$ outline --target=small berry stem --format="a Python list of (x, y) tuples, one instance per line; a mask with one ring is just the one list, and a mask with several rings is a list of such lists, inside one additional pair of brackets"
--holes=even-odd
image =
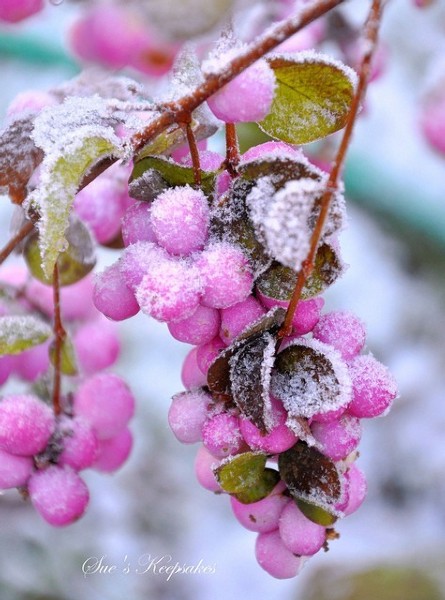
[(56, 416), (61, 413), (61, 404), (60, 400), (61, 392), (61, 359), (63, 343), (66, 336), (66, 332), (63, 326), (61, 315), (60, 298), (60, 292), (59, 271), (57, 261), (53, 271), (53, 294), (54, 316), (54, 324), (53, 328), (55, 341), (54, 362), (53, 402), (53, 409)]
[(238, 138), (236, 129), (236, 125), (233, 123), (226, 123), (225, 129), (226, 137), (226, 158), (225, 165), (227, 170), (232, 178), (238, 177), (237, 168), (240, 160), (240, 156)]
[(365, 94), (370, 73), (372, 60), (377, 44), (378, 35), (383, 9), (382, 0), (373, 0), (371, 8), (364, 28), (365, 50), (361, 61), (358, 84), (351, 106), (348, 118), (334, 163), (330, 173), (326, 188), (321, 199), (321, 209), (312, 234), (309, 252), (298, 274), (296, 285), (288, 307), (284, 323), (278, 334), (279, 340), (291, 334), (292, 328), (292, 321), (305, 284), (314, 269), (314, 264), (317, 251), (327, 218), (331, 202), (338, 185), (338, 181), (344, 164), (348, 148), (352, 137), (352, 133), (361, 104)]
[(20, 243), (30, 234), (34, 227), (34, 225), (31, 221), (25, 222), (25, 224), (14, 237), (10, 239), (0, 252), (0, 264), (2, 264), (9, 256)]
[(188, 143), (192, 160), (193, 169), (194, 175), (194, 181), (197, 186), (201, 186), (202, 179), (201, 174), (201, 166), (200, 162), (199, 151), (194, 133), (191, 124), (191, 120), (185, 124), (185, 129)]

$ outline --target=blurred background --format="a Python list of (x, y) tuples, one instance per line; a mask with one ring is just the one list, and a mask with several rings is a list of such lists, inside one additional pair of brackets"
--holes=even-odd
[[(369, 496), (359, 511), (338, 524), (340, 539), (332, 543), (329, 553), (312, 558), (295, 580), (275, 581), (257, 565), (254, 555), (255, 535), (242, 528), (232, 516), (227, 498), (212, 495), (197, 484), (192, 467), (196, 449), (179, 444), (168, 429), (167, 416), (171, 395), (181, 390), (180, 368), (189, 347), (170, 338), (166, 327), (140, 315), (121, 325), (122, 355), (116, 370), (130, 382), (138, 403), (132, 427), (135, 437), (134, 451), (125, 466), (111, 477), (89, 471), (84, 474), (92, 495), (88, 513), (76, 524), (61, 530), (51, 528), (13, 491), (0, 495), (0, 600), (152, 600), (216, 600), (230, 598), (292, 600), (440, 600), (445, 598), (445, 191), (445, 157), (430, 148), (418, 125), (425, 90), (434, 83), (439, 63), (445, 56), (445, 5), (440, 1), (421, 11), (405, 0), (394, 0), (387, 6), (382, 35), (387, 54), (384, 73), (373, 83), (354, 138), (345, 176), (349, 205), (349, 226), (341, 238), (344, 259), (350, 266), (343, 278), (327, 292), (325, 310), (336, 308), (353, 311), (368, 325), (367, 349), (390, 368), (399, 383), (400, 395), (389, 416), (365, 424), (359, 463), (369, 478)], [(64, 35), (84, 5), (65, 1), (56, 6), (48, 3), (43, 12), (17, 25), (0, 27), (0, 116), (16, 94), (29, 88), (46, 89), (78, 73), (79, 63), (69, 54)], [(167, 577), (150, 572), (137, 574), (134, 569), (139, 560), (170, 555), (180, 564), (212, 566), (212, 573)], [(85, 576), (81, 567), (89, 557), (103, 558), (103, 565), (117, 565), (116, 571)], [(359, 21), (366, 11), (366, 2), (351, 2), (346, 9), (350, 19)], [(5, 197), (1, 206), (2, 237), (6, 242), (11, 210)], [(101, 264), (114, 263), (115, 253), (104, 249)]]

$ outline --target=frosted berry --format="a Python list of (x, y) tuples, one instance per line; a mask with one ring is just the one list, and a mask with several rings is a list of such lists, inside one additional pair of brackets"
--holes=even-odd
[(337, 461), (347, 457), (358, 445), (361, 437), (362, 429), (360, 421), (358, 418), (347, 415), (343, 415), (340, 419), (322, 423), (313, 423), (311, 429), (315, 439), (319, 443), (319, 447), (322, 453), (333, 460)]
[(265, 312), (264, 308), (253, 296), (249, 296), (243, 301), (221, 310), (221, 319), (220, 336), (223, 341), (228, 345), (253, 322), (259, 319)]
[(113, 472), (120, 468), (127, 460), (133, 445), (133, 437), (131, 431), (127, 428), (125, 428), (112, 438), (100, 440), (99, 441), (97, 457), (92, 466), (94, 469), (102, 472), (109, 473)]
[(375, 417), (384, 413), (390, 406), (392, 402), (397, 396), (397, 386), (395, 381), (388, 369), (371, 355), (363, 355), (355, 358), (350, 365), (350, 374), (353, 386), (353, 394), (352, 401), (349, 405), (347, 411), (352, 415), (361, 418), (368, 418)]
[(3, 450), (0, 450), (0, 490), (3, 490), (18, 487), (25, 486), (34, 469), (34, 463), (32, 457), (28, 456), (20, 456), (9, 453)]
[(281, 515), (279, 523), (279, 529), (281, 538), (284, 544), (293, 554), (309, 556), (314, 554), (320, 550), (326, 539), (326, 532), (324, 527), (311, 521), (302, 513), (294, 502), (291, 502), (286, 505)]
[(202, 428), (202, 438), (205, 446), (211, 454), (218, 458), (224, 458), (230, 455), (236, 454), (242, 449), (244, 442), (240, 429), (239, 420), (237, 416), (226, 413), (222, 413), (209, 418), (204, 424)]
[(197, 442), (202, 440), (202, 435), (201, 431), (208, 415), (207, 413), (209, 404), (212, 400), (211, 396), (203, 391), (197, 390), (177, 394), (173, 397), (168, 416), (168, 421), (171, 429), (176, 437), (180, 442), (188, 444)]
[(3, 398), (0, 404), (0, 448), (8, 453), (26, 456), (32, 456), (44, 450), (55, 428), (55, 421), (52, 409), (37, 397), (30, 395), (11, 395)]
[(139, 312), (139, 306), (135, 298), (133, 293), (126, 284), (118, 263), (114, 263), (97, 276), (94, 290), (93, 299), (94, 304), (99, 311), (109, 318), (116, 321), (124, 320), (133, 316)]
[(185, 319), (169, 323), (168, 326), (170, 333), (174, 338), (182, 342), (197, 345), (205, 344), (217, 336), (220, 326), (220, 316), (218, 310), (205, 306), (199, 305), (193, 314)]
[(351, 313), (338, 311), (328, 313), (322, 316), (313, 331), (314, 337), (336, 348), (341, 354), (345, 361), (349, 361), (361, 351), (364, 345), (366, 336), (365, 328), (359, 319)]
[(59, 430), (62, 435), (61, 442), (63, 449), (58, 459), (58, 463), (61, 467), (66, 465), (77, 471), (91, 467), (95, 459), (98, 452), (98, 441), (92, 427), (88, 421), (80, 417), (71, 418), (65, 417), (60, 422)]
[(60, 467), (53, 464), (46, 468), (35, 472), (29, 479), (28, 488), (31, 501), (39, 514), (50, 524), (57, 527), (67, 525), (72, 523), (82, 516), (86, 509), (89, 499), (88, 487), (75, 471), (69, 467)]
[(305, 561), (305, 557), (297, 556), (286, 547), (281, 539), (279, 531), (276, 530), (271, 532), (261, 533), (257, 536), (255, 551), (256, 558), (259, 564), (264, 570), (277, 579), (285, 579), (295, 577), (301, 569)]

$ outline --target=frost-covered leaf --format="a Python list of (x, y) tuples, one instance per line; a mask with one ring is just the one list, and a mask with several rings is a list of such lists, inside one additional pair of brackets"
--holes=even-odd
[(260, 178), (269, 177), (275, 191), (279, 191), (287, 182), (304, 178), (309, 178), (317, 181), (321, 180), (323, 176), (323, 172), (306, 158), (302, 152), (297, 153), (297, 150), (293, 149), (287, 154), (285, 150), (281, 150), (281, 154), (277, 152), (267, 153), (256, 159), (243, 162), (238, 166), (238, 171), (241, 177), (251, 182), (256, 183)]
[(248, 257), (256, 278), (270, 266), (272, 259), (257, 236), (246, 205), (246, 198), (253, 185), (252, 183), (238, 178), (233, 184), (229, 192), (219, 199), (211, 212), (210, 231), (210, 239), (216, 241), (222, 241), (240, 246)]
[(0, 355), (13, 354), (18, 354), (29, 348), (40, 344), (47, 340), (52, 333), (50, 326), (42, 320), (30, 315), (23, 316), (13, 315), (0, 317)]
[(34, 126), (35, 114), (29, 114), (20, 118), (13, 120), (0, 134), (0, 193), (4, 190), (9, 194), (13, 202), (20, 205), (24, 200), (27, 194), (27, 184), (32, 174), (43, 158), (43, 153), (41, 149), (37, 147), (31, 136)]
[[(161, 156), (146, 156), (143, 159), (136, 161), (130, 179), (130, 184), (134, 183), (148, 171), (149, 173), (153, 171), (159, 173), (164, 181), (172, 187), (188, 185), (195, 186), (194, 173), (193, 168), (178, 164), (173, 161)], [(201, 188), (206, 195), (211, 195), (214, 190), (216, 172), (202, 171), (201, 178)]]
[(207, 383), (209, 388), (213, 393), (231, 397), (230, 360), (235, 353), (243, 347), (246, 342), (251, 341), (266, 333), (275, 334), (283, 324), (285, 316), (285, 310), (279, 307), (275, 307), (256, 321), (248, 326), (232, 343), (229, 347), (220, 352), (217, 357), (210, 365), (207, 375)]
[[(94, 267), (96, 262), (95, 253), (95, 244), (89, 229), (75, 216), (71, 215), (65, 236), (66, 240), (66, 248), (58, 254), (57, 261), (59, 273), (59, 283), (61, 286), (70, 285), (84, 278)], [(40, 234), (36, 232), (27, 239), (24, 249), (24, 257), (32, 275), (37, 279), (48, 285), (52, 283), (53, 279), (53, 271), (48, 277), (42, 266), (43, 261), (42, 259)]]
[(271, 390), (273, 395), (280, 399), (290, 416), (309, 418), (316, 414), (329, 412), (346, 406), (351, 401), (352, 386), (348, 368), (339, 353), (330, 346), (314, 339), (302, 339), (292, 343), (277, 355), (271, 381)]
[(343, 493), (340, 474), (334, 462), (325, 456), (316, 448), (308, 446), (305, 442), (299, 441), (293, 447), (279, 455), (279, 472), (281, 477), (286, 484), (292, 497), (317, 506), (330, 513), (338, 514), (334, 507), (341, 499)]
[(116, 159), (122, 155), (122, 146), (113, 129), (114, 120), (108, 109), (107, 105), (101, 98), (69, 98), (63, 104), (45, 109), (36, 119), (33, 135), (37, 145), (42, 148), (45, 154), (42, 164), (39, 185), (27, 198), (26, 207), (40, 214), (38, 225), (40, 236), (40, 249), (42, 257), (42, 268), (46, 277), (50, 277), (59, 253), (65, 249), (67, 243), (65, 233), (75, 195), (84, 178), (96, 163), (111, 155)]
[(276, 337), (267, 332), (247, 342), (229, 359), (230, 371), (231, 389), (234, 401), (241, 413), (259, 429), (265, 433), (269, 432), (274, 424), (272, 420), (272, 407), (269, 394), (271, 374), (275, 355)]
[(167, 189), (168, 189), (168, 185), (159, 172), (153, 169), (148, 169), (142, 173), (142, 175), (129, 181), (128, 186), (128, 192), (131, 197), (140, 201), (151, 202), (161, 193)]
[(345, 126), (354, 94), (356, 74), (348, 67), (328, 56), (311, 51), (292, 54), (274, 55), (269, 58), (269, 63), (274, 71), (278, 83), (271, 109), (268, 115), (259, 125), (268, 135), (293, 144), (304, 144), (324, 137), (340, 129)]
[(67, 97), (84, 97), (89, 98), (93, 96), (99, 96), (102, 98), (123, 101), (134, 101), (144, 96), (144, 87), (138, 82), (130, 78), (119, 75), (114, 75), (102, 68), (96, 66), (84, 70), (78, 75), (70, 80), (59, 85), (52, 89), (51, 92), (62, 101)]
[(234, 457), (230, 457), (221, 463), (221, 465), (215, 469), (215, 474), (218, 481), (223, 490), (236, 497), (239, 501), (247, 504), (259, 501), (264, 498), (271, 492), (278, 482), (280, 478), (279, 473), (272, 469), (265, 467), (267, 456), (263, 454), (251, 452), (247, 452)]
[[(60, 367), (61, 371), (64, 375), (73, 376), (78, 373), (74, 346), (70, 338), (67, 335), (62, 342)], [(53, 341), (50, 346), (49, 351), (49, 355), (51, 363), (55, 366), (55, 360), (56, 350), (55, 341)]]
[(275, 261), (256, 281), (256, 287), (260, 293), (269, 298), (281, 301), (289, 301), (291, 297), (296, 284), (297, 274), (294, 270)]

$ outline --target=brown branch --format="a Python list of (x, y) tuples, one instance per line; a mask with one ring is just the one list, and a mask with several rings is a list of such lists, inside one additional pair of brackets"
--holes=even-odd
[(130, 140), (135, 154), (141, 150), (146, 144), (172, 124), (186, 121), (193, 111), (211, 96), (247, 68), (288, 38), (309, 24), (345, 1), (346, 0), (319, 0), (313, 4), (306, 7), (289, 19), (270, 28), (261, 36), (254, 41), (243, 51), (222, 67), (220, 71), (207, 75), (203, 83), (190, 93), (162, 107), (162, 112), (142, 131), (135, 134)]
[(196, 139), (191, 124), (190, 119), (184, 126), (185, 128), (187, 140), (189, 146), (190, 154), (192, 159), (192, 163), (194, 176), (194, 181), (197, 186), (201, 185), (202, 178), (201, 173), (201, 168), (199, 152)]
[(321, 200), (321, 209), (311, 237), (311, 243), (309, 252), (299, 272), (295, 288), (287, 310), (285, 321), (278, 335), (280, 339), (291, 334), (292, 328), (292, 321), (305, 284), (314, 269), (315, 258), (327, 218), (332, 199), (338, 186), (338, 182), (352, 136), (353, 130), (360, 107), (365, 94), (371, 68), (371, 64), (375, 49), (377, 45), (378, 34), (383, 8), (381, 0), (373, 0), (365, 27), (365, 49), (361, 63), (357, 88), (351, 106), (350, 111), (333, 167), (330, 173), (326, 188)]
[(240, 159), (239, 146), (237, 133), (235, 123), (226, 123), (225, 132), (226, 130), (226, 157), (225, 166), (232, 178), (237, 177), (237, 167), (239, 163)]
[(63, 344), (66, 337), (66, 332), (63, 326), (61, 315), (60, 296), (60, 292), (59, 271), (57, 261), (53, 271), (53, 293), (54, 315), (54, 323), (53, 327), (54, 335), (54, 370), (53, 393), (53, 409), (56, 416), (61, 413), (61, 365)]
[(27, 221), (19, 231), (4, 247), (0, 252), (0, 264), (2, 264), (20, 243), (33, 231), (34, 225), (31, 221)]

